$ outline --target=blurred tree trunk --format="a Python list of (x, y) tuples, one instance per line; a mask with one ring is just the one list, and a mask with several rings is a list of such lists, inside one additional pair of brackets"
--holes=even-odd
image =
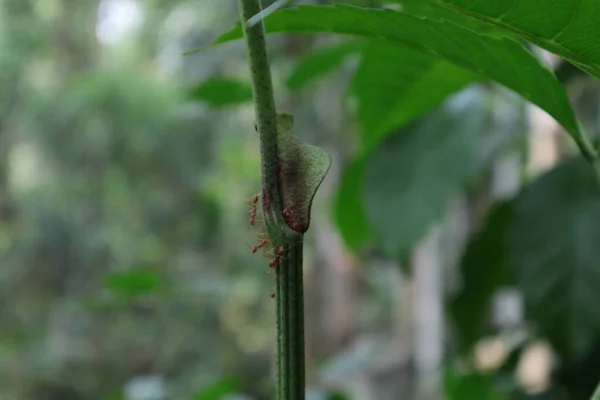
[(9, 173), (9, 156), (12, 149), (13, 139), (13, 130), (10, 123), (14, 112), (17, 106), (19, 85), (21, 79), (20, 74), (15, 73), (9, 76), (4, 80), (0, 116), (0, 222), (5, 226), (13, 221), (16, 216), (16, 208), (10, 188)]
[(2, 3), (2, 12), (5, 16), (3, 22), (6, 21), (1, 28), (1, 33), (4, 38), (0, 56), (1, 101), (0, 106), (0, 223), (5, 225), (11, 223), (16, 218), (16, 208), (10, 188), (9, 158), (15, 139), (14, 115), (18, 110), (18, 104), (21, 96), (20, 87), (27, 66), (27, 62), (31, 56), (30, 52), (34, 50), (31, 45), (33, 35), (23, 28), (33, 23), (33, 7), (31, 2), (26, 0), (10, 0)]
[(441, 227), (434, 227), (429, 234), (417, 247), (413, 254), (412, 265), (413, 282), (414, 344), (418, 399), (431, 399), (438, 398), (442, 395), (441, 372), (442, 361), (444, 352), (444, 315), (443, 282), (441, 246)]

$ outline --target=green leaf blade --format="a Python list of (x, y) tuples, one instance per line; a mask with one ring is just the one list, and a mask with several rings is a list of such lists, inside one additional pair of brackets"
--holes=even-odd
[(287, 87), (293, 90), (299, 89), (330, 72), (340, 65), (348, 56), (359, 51), (362, 46), (360, 43), (353, 42), (349, 43), (343, 43), (312, 51), (298, 62), (286, 81)]
[(485, 114), (481, 93), (473, 89), (462, 93), (463, 99), (452, 99), (461, 101), (453, 102), (421, 121), (391, 136), (369, 155), (366, 165), (363, 200), (368, 221), (376, 233), (380, 245), (391, 257), (404, 257), (419, 239), (425, 235), (431, 224), (443, 216), (449, 201), (473, 173), (485, 123)]
[(485, 332), (485, 319), (492, 295), (501, 286), (514, 284), (523, 293), (527, 319), (538, 335), (547, 339), (566, 362), (576, 360), (595, 346), (600, 332), (600, 316), (597, 306), (600, 302), (600, 223), (600, 190), (593, 172), (582, 159), (572, 159), (558, 166), (542, 176), (525, 188), (522, 193), (492, 214), (483, 233), (472, 240), (463, 259), (462, 268), (464, 287), (451, 304), (451, 312), (465, 345), (470, 345)]
[(236, 80), (228, 78), (213, 78), (203, 82), (191, 91), (191, 96), (193, 99), (203, 101), (214, 107), (222, 107), (234, 105), (252, 100), (252, 90), (249, 84)]
[(345, 169), (334, 202), (333, 217), (344, 241), (347, 246), (356, 251), (371, 238), (372, 234), (371, 229), (366, 217), (362, 199), (365, 168), (365, 161), (363, 157), (353, 160)]
[(600, 188), (593, 173), (581, 159), (567, 161), (538, 179), (519, 196), (515, 204), (515, 219), (510, 230), (507, 245), (511, 261), (517, 273), (517, 281), (524, 294), (529, 315), (537, 324), (539, 329), (561, 353), (576, 357), (590, 348), (600, 334), (600, 317), (597, 306), (600, 302), (600, 230)]
[(222, 379), (217, 381), (205, 388), (204, 388), (193, 397), (193, 400), (221, 400), (237, 391), (241, 385), (237, 379), (231, 378), (226, 379)]
[(105, 283), (106, 287), (116, 293), (128, 296), (136, 296), (155, 292), (160, 289), (161, 284), (161, 280), (158, 274), (150, 271), (134, 271), (115, 273), (108, 276)]
[[(297, 33), (332, 33), (352, 35), (381, 40), (386, 40), (417, 51), (442, 58), (455, 65), (492, 79), (515, 91), (550, 114), (571, 134), (585, 157), (589, 160), (596, 158), (596, 154), (580, 131), (573, 112), (563, 89), (556, 80), (552, 73), (518, 43), (506, 38), (499, 39), (488, 35), (479, 35), (472, 31), (449, 21), (416, 17), (410, 14), (386, 9), (368, 9), (350, 6), (338, 5), (334, 6), (301, 6), (297, 8), (281, 10), (266, 18), (266, 30), (270, 33), (280, 32)], [(218, 43), (239, 38), (243, 35), (238, 26), (218, 39)]]
[(494, 385), (493, 376), (482, 373), (462, 373), (457, 370), (452, 370), (451, 367), (446, 367), (443, 378), (444, 382), (444, 398), (448, 400), (499, 400), (503, 398), (502, 394), (495, 389)]
[(457, 12), (483, 21), (514, 33), (529, 41), (578, 65), (591, 74), (600, 78), (600, 47), (597, 42), (600, 35), (600, 2), (593, 0), (520, 0), (510, 1), (496, 0), (483, 2), (472, 0), (437, 0), (436, 2)]
[(353, 80), (352, 89), (358, 100), (358, 117), (361, 128), (363, 152), (367, 152), (376, 147), (392, 130), (411, 122), (438, 105), (451, 94), (480, 79), (478, 75), (431, 55), (419, 52), (384, 41), (373, 40), (368, 43), (364, 50), (361, 63)]

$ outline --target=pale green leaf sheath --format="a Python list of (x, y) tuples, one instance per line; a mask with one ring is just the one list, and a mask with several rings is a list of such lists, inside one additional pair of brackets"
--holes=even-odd
[(292, 115), (278, 114), (277, 119), (279, 159), (278, 177), (280, 198), (284, 219), (288, 227), (296, 232), (303, 233), (307, 231), (310, 223), (310, 214), (312, 201), (331, 164), (330, 154), (320, 148), (302, 143), (292, 132), (293, 120)]

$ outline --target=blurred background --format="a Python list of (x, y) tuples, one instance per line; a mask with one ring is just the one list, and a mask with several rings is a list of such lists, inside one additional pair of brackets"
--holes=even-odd
[[(211, 42), (238, 20), (236, 0), (4, 0), (0, 6), (0, 400), (273, 400), (275, 333), (273, 286), (266, 258), (250, 253), (261, 227), (250, 228), (248, 198), (260, 191), (260, 158), (243, 43), (236, 42), (184, 56), (183, 52)], [(297, 136), (330, 152), (334, 163), (315, 201), (305, 249), (305, 301), (308, 398), (312, 400), (479, 399), (588, 399), (600, 375), (600, 293), (589, 286), (600, 282), (600, 191), (587, 165), (578, 160), (570, 139), (550, 117), (506, 90), (447, 63), (384, 44), (328, 35), (276, 35), (268, 37), (278, 109), (295, 115)], [(600, 133), (599, 84), (569, 65), (532, 48), (565, 85), (585, 130)], [(398, 66), (414, 65), (412, 73), (430, 71), (417, 79)]]

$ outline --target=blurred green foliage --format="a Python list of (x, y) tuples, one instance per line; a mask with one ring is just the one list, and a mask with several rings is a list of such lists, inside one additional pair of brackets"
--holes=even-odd
[(222, 78), (217, 78), (205, 81), (192, 90), (191, 94), (192, 98), (205, 101), (205, 102), (214, 106), (224, 106), (231, 105), (248, 101), (252, 99), (252, 90), (249, 85), (232, 79)]
[[(269, 399), (273, 388), (274, 310), (265, 258), (250, 256), (256, 233), (247, 227), (248, 211), (243, 200), (260, 191), (258, 143), (252, 124), (251, 92), (244, 80), (247, 68), (242, 48), (234, 44), (184, 57), (182, 51), (208, 43), (237, 20), (236, 1), (191, 0), (187, 1), (7, 0), (0, 5), (0, 256), (0, 398), (10, 400), (134, 400), (132, 392), (168, 390), (169, 399)], [(351, 23), (366, 39), (284, 35), (269, 37), (278, 102), (295, 113), (298, 135), (333, 152), (337, 168), (316, 204), (306, 257), (309, 375), (321, 398), (361, 400), (383, 388), (412, 375), (412, 369), (389, 372), (389, 381), (367, 371), (379, 354), (359, 344), (380, 334), (396, 339), (398, 261), (408, 264), (416, 245), (433, 226), (446, 223), (448, 205), (459, 197), (468, 199), (468, 243), (452, 245), (462, 252), (456, 271), (447, 257), (447, 275), (460, 283), (446, 293), (451, 332), (446, 348), (448, 359), (468, 361), (478, 341), (491, 335), (525, 332), (524, 342), (514, 347), (503, 365), (489, 372), (449, 367), (443, 377), (447, 399), (588, 399), (600, 378), (599, 246), (600, 192), (588, 165), (575, 156), (574, 148), (559, 143), (561, 162), (540, 176), (527, 172), (529, 132), (523, 102), (483, 79), (479, 70), (545, 106), (570, 129), (570, 108), (560, 106), (564, 91), (531, 55), (503, 37), (512, 35), (451, 10), (412, 1), (401, 1), (407, 14), (429, 16), (403, 33), (418, 46), (424, 40), (417, 34), (429, 24), (452, 33), (477, 32), (496, 50), (477, 54), (474, 38), (466, 49), (433, 36), (438, 54), (386, 42), (371, 33), (389, 27), (372, 11)], [(543, 393), (528, 394), (513, 377), (526, 342), (544, 338), (556, 356), (550, 387)], [(598, 133), (598, 81), (570, 71), (562, 64), (558, 72), (586, 131)], [(524, 320), (507, 330), (494, 323), (491, 309), (499, 289), (516, 288), (524, 298)], [(517, 152), (521, 190), (509, 199), (494, 199), (490, 189), (498, 159)], [(327, 20), (311, 19), (307, 10), (301, 22), (315, 31), (339, 31), (344, 15)], [(331, 381), (326, 360), (341, 359), (342, 378)], [(131, 28), (116, 39), (118, 16), (128, 15)], [(339, 234), (350, 251), (337, 247), (330, 236)], [(330, 210), (337, 229), (332, 235), (326, 224)], [(410, 279), (411, 265), (404, 265), (404, 279)], [(453, 2), (464, 8), (470, 0)], [(531, 68), (518, 68), (522, 60)]]

